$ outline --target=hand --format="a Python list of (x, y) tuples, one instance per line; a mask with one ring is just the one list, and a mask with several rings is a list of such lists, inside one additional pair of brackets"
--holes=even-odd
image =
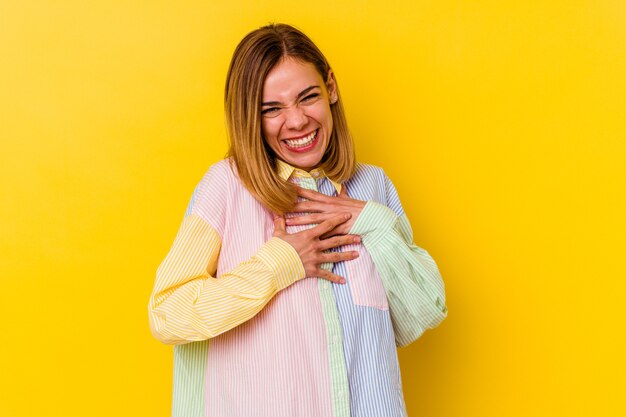
[(328, 196), (315, 191), (298, 187), (298, 195), (308, 200), (296, 203), (293, 212), (312, 213), (286, 219), (286, 225), (320, 224), (324, 221), (330, 219), (338, 213), (351, 213), (350, 219), (337, 225), (334, 229), (321, 236), (321, 239), (337, 235), (344, 235), (348, 233), (359, 215), (366, 204), (364, 201), (353, 199), (347, 195), (345, 186), (342, 186), (341, 193), (337, 196)]
[(338, 213), (328, 218), (315, 227), (299, 232), (291, 234), (286, 232), (285, 217), (276, 216), (274, 220), (275, 227), (273, 236), (281, 239), (292, 245), (300, 257), (305, 270), (306, 276), (316, 276), (336, 283), (345, 284), (345, 279), (331, 272), (321, 268), (321, 264), (328, 262), (337, 262), (351, 260), (359, 256), (358, 251), (338, 252), (325, 253), (329, 249), (349, 244), (358, 243), (361, 241), (359, 236), (351, 235), (346, 235), (338, 236), (322, 240), (320, 236), (324, 235), (350, 219), (351, 215), (348, 213)]

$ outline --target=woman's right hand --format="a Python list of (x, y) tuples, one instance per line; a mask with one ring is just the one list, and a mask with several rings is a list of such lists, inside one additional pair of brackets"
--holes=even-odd
[(361, 242), (360, 236), (356, 235), (337, 235), (323, 240), (319, 237), (331, 231), (341, 224), (349, 220), (351, 215), (347, 213), (340, 213), (309, 229), (291, 234), (286, 232), (285, 218), (280, 216), (274, 217), (274, 225), (275, 227), (273, 236), (281, 239), (292, 245), (299, 255), (305, 270), (306, 276), (316, 276), (336, 283), (345, 284), (345, 279), (327, 270), (321, 268), (321, 264), (328, 262), (333, 263), (355, 259), (359, 256), (357, 251), (337, 252), (325, 252), (330, 249), (341, 246)]

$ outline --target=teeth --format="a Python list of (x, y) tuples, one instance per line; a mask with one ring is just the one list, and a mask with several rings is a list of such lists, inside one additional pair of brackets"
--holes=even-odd
[(310, 145), (315, 137), (317, 132), (317, 130), (307, 136), (302, 138), (298, 139), (285, 140), (285, 143), (290, 147), (295, 148), (304, 147)]

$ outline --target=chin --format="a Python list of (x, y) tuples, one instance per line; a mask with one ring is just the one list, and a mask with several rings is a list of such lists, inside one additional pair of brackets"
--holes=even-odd
[(305, 159), (294, 160), (290, 161), (288, 160), (286, 161), (292, 165), (292, 166), (297, 167), (304, 170), (311, 170), (317, 167), (321, 164), (321, 158), (316, 158), (310, 159)]

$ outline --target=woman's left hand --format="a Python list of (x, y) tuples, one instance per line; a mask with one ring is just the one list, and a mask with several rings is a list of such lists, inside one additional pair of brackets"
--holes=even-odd
[(351, 218), (347, 221), (339, 225), (334, 229), (320, 237), (323, 239), (336, 235), (343, 235), (348, 234), (358, 216), (366, 204), (364, 201), (353, 199), (347, 195), (345, 186), (342, 186), (341, 193), (337, 196), (330, 196), (311, 190), (298, 187), (298, 195), (308, 200), (296, 203), (293, 212), (303, 212), (308, 213), (301, 216), (286, 218), (286, 225), (295, 225), (318, 224), (338, 213), (351, 213)]

